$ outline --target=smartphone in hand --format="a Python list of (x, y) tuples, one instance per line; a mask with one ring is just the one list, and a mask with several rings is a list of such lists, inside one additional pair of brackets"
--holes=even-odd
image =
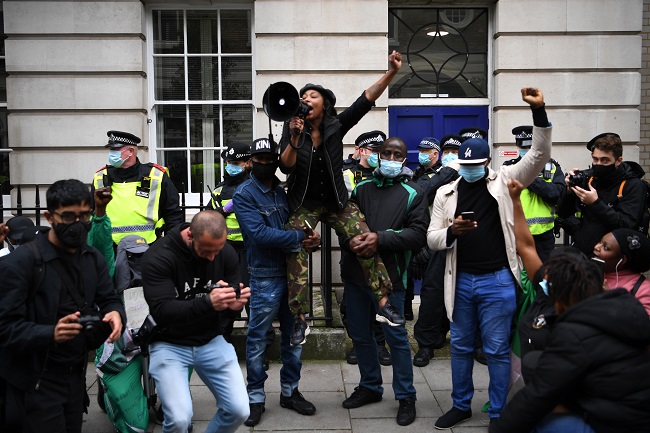
[(307, 235), (308, 236), (312, 236), (313, 234), (313, 229), (307, 220), (306, 222), (305, 220), (305, 226), (303, 227), (304, 231)]
[(463, 212), (462, 211), (461, 216), (463, 220), (468, 220), (472, 221), (475, 219), (475, 215), (473, 211), (466, 211), (468, 212)]

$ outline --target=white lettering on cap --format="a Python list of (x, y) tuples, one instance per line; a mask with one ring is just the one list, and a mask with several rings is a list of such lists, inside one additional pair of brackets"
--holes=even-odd
[(468, 147), (465, 152), (464, 157), (466, 159), (471, 159), (471, 148)]
[(259, 151), (259, 149), (270, 149), (270, 144), (269, 140), (260, 140), (256, 143), (256, 147)]

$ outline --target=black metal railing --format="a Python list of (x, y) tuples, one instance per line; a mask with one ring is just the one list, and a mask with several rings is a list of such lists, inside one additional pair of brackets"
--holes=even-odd
[[(311, 253), (309, 260), (309, 276), (308, 283), (311, 290), (309, 301), (312, 314), (307, 316), (312, 320), (325, 321), (325, 327), (333, 327), (332, 294), (332, 265), (331, 261), (332, 245), (331, 229), (322, 224), (321, 275), (320, 292), (323, 304), (323, 316), (313, 316), (314, 306), (313, 260)], [(16, 198), (16, 207), (4, 207), (0, 198), (0, 223), (4, 222), (4, 215), (8, 210), (13, 216), (25, 215), (33, 218), (37, 226), (42, 225), (40, 221), (45, 220), (43, 213), (47, 207), (41, 205), (40, 194), (40, 186), (36, 184), (25, 184), (21, 185), (15, 185), (10, 189), (15, 190)], [(187, 205), (185, 192), (181, 192), (180, 197), (180, 207), (183, 211), (184, 219), (187, 220), (187, 210), (194, 210), (199, 211), (205, 209), (210, 203), (204, 203), (203, 194), (199, 194), (199, 205)], [(23, 189), (34, 189), (34, 206), (24, 206)]]

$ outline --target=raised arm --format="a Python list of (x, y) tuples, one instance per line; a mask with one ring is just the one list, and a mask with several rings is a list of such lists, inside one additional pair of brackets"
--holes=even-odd
[(513, 202), (514, 214), (514, 225), (517, 253), (521, 258), (526, 272), (531, 279), (542, 266), (542, 262), (536, 250), (534, 239), (529, 229), (520, 199), (520, 194), (524, 187), (518, 180), (510, 179), (508, 182), (509, 193)]
[(390, 65), (388, 71), (374, 84), (365, 90), (365, 96), (369, 101), (374, 102), (378, 99), (388, 86), (401, 67), (402, 61), (401, 53), (394, 50), (388, 57), (389, 65)]

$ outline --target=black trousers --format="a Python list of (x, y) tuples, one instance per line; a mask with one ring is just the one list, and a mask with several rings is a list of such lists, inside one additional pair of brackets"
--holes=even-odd
[(73, 368), (64, 367), (54, 368), (47, 368), (42, 374), (38, 390), (23, 391), (10, 385), (8, 387), (15, 403), (15, 409), (22, 422), (22, 433), (81, 433), (82, 428), (83, 414), (85, 407), (85, 388), (84, 365), (81, 363)]
[(420, 306), (418, 318), (414, 326), (414, 336), (420, 347), (427, 347), (431, 348), (438, 343), (440, 338), (445, 336), (449, 328), (448, 321), (444, 304), (444, 276), (446, 255), (446, 251), (432, 251), (422, 282), (420, 297)]
[[(537, 253), (540, 258), (542, 262), (546, 262), (555, 247), (555, 241), (556, 239), (554, 235), (553, 229), (541, 234), (533, 236)], [(534, 278), (531, 275), (530, 278)]]

